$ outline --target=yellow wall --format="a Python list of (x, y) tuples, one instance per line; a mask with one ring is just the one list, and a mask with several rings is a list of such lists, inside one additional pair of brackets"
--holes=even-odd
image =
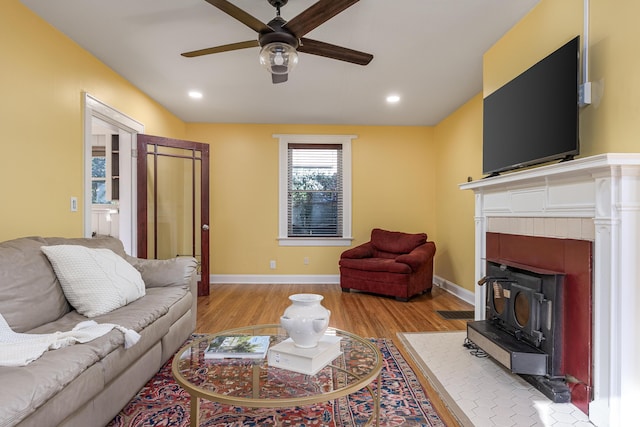
[[(481, 95), (475, 96), (435, 128), (285, 125), (186, 124), (35, 15), (16, 0), (6, 0), (0, 18), (0, 50), (3, 56), (0, 71), (0, 154), (0, 190), (1, 204), (0, 240), (27, 235), (82, 235), (82, 212), (69, 212), (69, 197), (78, 196), (82, 205), (83, 177), (82, 163), (83, 149), (81, 92), (85, 91), (144, 124), (146, 133), (210, 143), (212, 162), (212, 272), (218, 274), (337, 274), (337, 257), (343, 248), (282, 248), (277, 245), (277, 205), (278, 141), (271, 136), (277, 133), (334, 133), (359, 135), (353, 144), (354, 244), (365, 242), (372, 227), (411, 231), (425, 231), (437, 242), (436, 275), (473, 291), (473, 196), (457, 188), (469, 176), (478, 179), (481, 168)], [(640, 1), (620, 0), (613, 6), (609, 0), (591, 0), (590, 71), (596, 97), (594, 104), (580, 111), (582, 156), (608, 152), (638, 151), (638, 96), (640, 92), (640, 57), (635, 54), (640, 28), (634, 20), (640, 15)], [(582, 0), (544, 0), (484, 55), (484, 96), (490, 93), (577, 34), (582, 34)], [(271, 258), (279, 263), (275, 272), (267, 267)], [(303, 257), (309, 257), (310, 265), (304, 266)]]
[(82, 209), (77, 212), (69, 212), (70, 196), (77, 196), (81, 208), (83, 204), (83, 129), (82, 92), (86, 91), (102, 101), (143, 123), (147, 132), (176, 137), (184, 137), (185, 124), (130, 84), (87, 52), (35, 15), (16, 0), (5, 0), (0, 15), (0, 51), (3, 55), (0, 70), (0, 187), (1, 207), (0, 240), (29, 235), (47, 235), (80, 236), (83, 232)]
[(435, 139), (437, 143), (436, 188), (437, 236), (437, 251), (435, 261), (437, 275), (470, 291), (474, 291), (474, 237), (474, 196), (472, 192), (458, 190), (459, 184), (466, 182), (469, 176), (474, 180), (481, 178), (482, 165), (479, 160), (482, 156), (482, 95), (478, 94), (435, 127)]
[(587, 148), (594, 153), (613, 152), (640, 152), (638, 137), (640, 133), (640, 79), (640, 57), (637, 53), (640, 39), (640, 26), (637, 19), (640, 14), (640, 2), (633, 0), (621, 0), (614, 3), (604, 0), (591, 0), (591, 23), (590, 80), (594, 82), (596, 93), (602, 93), (601, 100), (587, 109), (581, 117), (582, 123), (581, 128), (588, 143)]
[[(640, 15), (640, 2), (633, 0), (618, 1), (614, 4), (607, 0), (590, 0), (589, 80), (593, 83), (594, 103), (580, 110), (580, 133), (581, 157), (610, 152), (639, 152), (640, 145), (637, 141), (640, 130), (640, 78), (640, 56), (636, 54), (640, 31), (636, 18)], [(482, 100), (476, 97), (435, 127), (435, 138), (438, 148), (438, 169), (436, 198), (438, 202), (438, 229), (439, 253), (436, 258), (436, 274), (472, 291), (475, 279), (473, 271), (473, 228), (470, 224), (474, 215), (471, 191), (466, 197), (455, 193), (455, 183), (462, 183), (469, 174), (476, 180), (481, 170)], [(550, 53), (577, 35), (583, 36), (583, 0), (542, 0), (536, 7), (485, 53), (483, 61), (483, 96), (487, 96)]]
[[(580, 111), (580, 131), (581, 157), (608, 152), (639, 152), (640, 148), (637, 139), (640, 129), (638, 96), (640, 96), (640, 56), (636, 54), (640, 37), (640, 26), (636, 23), (640, 12), (640, 2), (633, 0), (624, 0), (613, 3), (606, 0), (590, 0), (589, 79), (593, 83), (594, 103)], [(543, 0), (521, 21), (515, 26), (484, 55), (483, 93), (487, 95), (577, 35), (583, 36), (583, 0)]]
[[(3, 53), (3, 65), (0, 69), (0, 117), (3, 133), (0, 145), (0, 190), (3, 201), (0, 240), (29, 235), (80, 236), (83, 231), (82, 210), (72, 213), (69, 208), (69, 198), (76, 195), (82, 208), (83, 168), (82, 91), (86, 92), (144, 124), (146, 133), (211, 143), (212, 274), (337, 274), (337, 258), (344, 247), (322, 248), (301, 248), (279, 247), (277, 241), (278, 141), (271, 136), (275, 133), (338, 133), (359, 135), (353, 144), (353, 233), (356, 244), (368, 240), (370, 229), (376, 227), (435, 234), (434, 146), (430, 127), (394, 127), (190, 124), (182, 122), (99, 61), (15, 0), (9, 0), (0, 17), (0, 48)], [(278, 267), (275, 271), (269, 269), (270, 259), (276, 259)], [(307, 266), (302, 263), (305, 256), (311, 261)]]
[[(277, 239), (278, 231), (278, 139), (273, 138), (273, 134), (354, 134), (358, 136), (352, 143), (353, 195), (353, 225), (354, 245), (368, 241), (371, 228), (376, 227), (412, 232), (424, 231), (431, 235), (435, 234), (435, 155), (431, 128), (417, 127), (327, 126), (309, 125), (282, 125), (188, 124), (186, 138), (211, 144), (211, 270), (213, 274), (338, 274), (338, 256), (346, 247), (279, 247)], [(277, 270), (269, 270), (269, 260), (277, 260)], [(305, 257), (309, 257), (309, 265), (302, 263)]]

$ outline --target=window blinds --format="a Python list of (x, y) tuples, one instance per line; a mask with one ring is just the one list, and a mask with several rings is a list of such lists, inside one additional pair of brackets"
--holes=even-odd
[(342, 144), (288, 144), (288, 237), (342, 237), (343, 186), (342, 181), (343, 170), (342, 165)]

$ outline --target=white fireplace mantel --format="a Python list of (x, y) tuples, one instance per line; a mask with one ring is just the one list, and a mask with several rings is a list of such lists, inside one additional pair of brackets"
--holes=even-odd
[[(593, 241), (593, 399), (589, 406), (589, 420), (598, 427), (621, 427), (634, 424), (637, 420), (637, 405), (640, 400), (640, 153), (609, 153), (506, 174), (459, 185), (462, 190), (473, 190), (475, 194), (475, 272), (477, 279), (484, 277), (486, 267), (485, 234), (491, 231), (562, 238), (573, 238)], [(475, 286), (475, 307), (476, 319), (484, 319), (485, 293), (484, 287)]]

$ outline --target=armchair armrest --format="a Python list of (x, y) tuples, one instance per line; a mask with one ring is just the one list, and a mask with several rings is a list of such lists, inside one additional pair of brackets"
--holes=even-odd
[(144, 259), (127, 256), (127, 260), (140, 272), (143, 280), (147, 288), (171, 286), (178, 286), (189, 287), (193, 276), (195, 275), (197, 266), (197, 259), (190, 257), (178, 257), (164, 260), (148, 259)]
[(408, 254), (403, 254), (396, 257), (395, 261), (409, 265), (414, 272), (418, 269), (428, 261), (434, 257), (435, 251), (435, 244), (432, 242), (426, 242), (426, 243), (417, 247), (411, 252)]
[(373, 246), (371, 242), (367, 242), (360, 245), (342, 252), (340, 258), (358, 259), (365, 258), (369, 258), (373, 257), (374, 251)]

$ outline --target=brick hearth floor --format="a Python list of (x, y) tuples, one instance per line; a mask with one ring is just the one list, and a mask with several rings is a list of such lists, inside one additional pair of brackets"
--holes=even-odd
[(492, 359), (475, 357), (463, 345), (467, 332), (435, 332), (433, 333), (404, 333), (399, 335), (404, 344), (424, 360), (415, 360), (441, 394), (445, 402), (464, 427), (522, 427), (526, 426), (565, 427), (594, 427), (585, 414), (572, 404), (553, 403), (540, 392), (517, 375), (512, 374)]

